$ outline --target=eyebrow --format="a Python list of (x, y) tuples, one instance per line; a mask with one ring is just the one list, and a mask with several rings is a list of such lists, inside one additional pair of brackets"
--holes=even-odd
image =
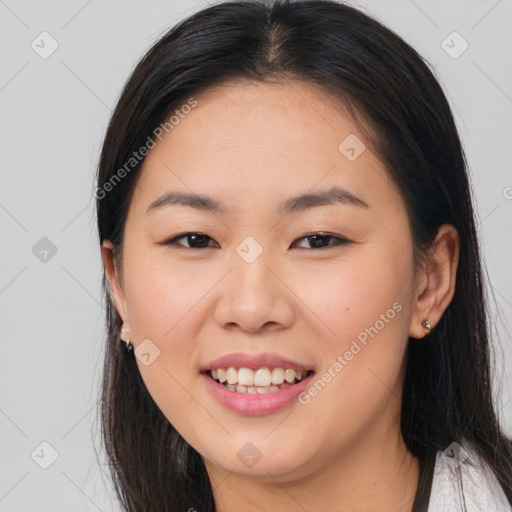
[[(366, 209), (370, 208), (369, 204), (344, 188), (335, 186), (329, 189), (312, 193), (307, 193), (289, 198), (278, 205), (278, 213), (285, 214), (292, 212), (302, 211), (321, 206), (337, 204), (346, 204), (355, 206)], [(202, 194), (187, 193), (174, 191), (169, 191), (151, 203), (146, 210), (146, 215), (163, 207), (174, 205), (185, 206), (206, 211), (226, 214), (230, 212), (230, 208), (221, 202), (209, 196)]]

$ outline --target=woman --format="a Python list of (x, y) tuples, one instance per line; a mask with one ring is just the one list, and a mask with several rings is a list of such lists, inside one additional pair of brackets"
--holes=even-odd
[(126, 511), (330, 510), (367, 511), (512, 510), (512, 448), (499, 427), (491, 397), (488, 329), (479, 252), (464, 154), (445, 95), (423, 59), (396, 34), (354, 8), (331, 1), (263, 1), (227, 2), (202, 10), (169, 31), (147, 52), (124, 88), (105, 137), (97, 179), (97, 217), (103, 261), (108, 333), (101, 407), (104, 440), (118, 495)]

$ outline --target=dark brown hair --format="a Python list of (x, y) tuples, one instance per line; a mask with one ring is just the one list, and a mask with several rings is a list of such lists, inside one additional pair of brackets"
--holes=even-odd
[[(325, 94), (340, 98), (355, 115), (364, 119), (369, 142), (386, 166), (407, 207), (417, 261), (433, 242), (438, 228), (443, 222), (456, 227), (461, 243), (455, 296), (438, 325), (423, 343), (409, 341), (406, 357), (401, 429), (408, 449), (420, 460), (420, 480), (414, 507), (416, 511), (426, 508), (435, 454), (455, 441), (471, 443), (494, 472), (512, 504), (512, 447), (501, 431), (492, 401), (487, 307), (466, 160), (448, 102), (426, 61), (396, 34), (360, 10), (329, 0), (291, 1), (249, 0), (212, 5), (185, 19), (159, 39), (138, 64), (126, 84), (111, 119), (103, 144), (97, 178), (97, 218), (100, 245), (106, 239), (113, 243), (116, 261), (121, 269), (123, 236), (126, 218), (143, 159), (128, 169), (119, 180), (119, 170), (154, 134), (154, 130), (187, 99), (210, 86), (238, 79), (258, 81), (301, 80), (322, 88)], [(215, 511), (212, 490), (201, 455), (184, 440), (158, 408), (144, 384), (133, 356), (126, 352), (120, 340), (121, 319), (111, 301), (105, 275), (103, 278), (107, 333), (100, 410), (103, 439), (117, 495), (126, 511)]]

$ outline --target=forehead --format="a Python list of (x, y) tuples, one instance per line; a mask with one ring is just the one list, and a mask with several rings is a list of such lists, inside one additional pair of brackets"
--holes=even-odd
[[(319, 88), (303, 82), (271, 83), (235, 82), (211, 88), (193, 96), (195, 107), (182, 111), (179, 119), (149, 153), (145, 159), (136, 195), (148, 204), (168, 189), (207, 194), (224, 198), (226, 203), (255, 200), (270, 200), (303, 193), (317, 186), (324, 189), (334, 185), (342, 186), (348, 190), (359, 189), (360, 195), (368, 195), (361, 187), (368, 189), (389, 186), (389, 180), (383, 165), (370, 149), (369, 144), (343, 108), (340, 101)], [(344, 154), (347, 144), (357, 151), (356, 158), (349, 158)]]

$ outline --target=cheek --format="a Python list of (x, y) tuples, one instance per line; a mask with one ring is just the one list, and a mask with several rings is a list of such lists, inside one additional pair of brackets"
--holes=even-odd
[(191, 361), (197, 360), (196, 355), (198, 348), (195, 340), (199, 339), (204, 319), (200, 314), (202, 300), (215, 281), (214, 276), (205, 276), (200, 272), (182, 269), (169, 265), (164, 258), (156, 259), (148, 249), (146, 252), (134, 250), (125, 259), (125, 284), (130, 326), (136, 345), (144, 343), (150, 348), (152, 363), (146, 366), (137, 358), (138, 365), (145, 383), (156, 402), (163, 407), (179, 403), (181, 407), (186, 407), (186, 396), (178, 384), (190, 381)]
[(310, 278), (306, 280), (297, 280), (295, 289), (317, 318), (317, 323), (324, 325), (325, 347), (330, 353), (348, 350), (352, 340), (358, 339), (363, 343), (376, 329), (383, 340), (380, 345), (383, 349), (390, 343), (394, 343), (402, 338), (400, 334), (408, 326), (407, 311), (411, 300), (410, 291), (412, 272), (411, 263), (408, 258), (392, 252), (387, 253), (375, 247), (366, 249), (356, 256), (344, 258), (332, 265), (319, 266), (317, 271), (308, 272)]
[[(364, 257), (348, 258), (324, 275), (315, 275), (302, 285), (300, 293), (306, 298), (309, 307), (327, 328), (323, 329), (322, 343), (318, 343), (318, 354), (321, 354), (322, 367), (317, 377), (320, 381), (316, 387), (318, 394), (316, 409), (320, 414), (338, 415), (338, 419), (348, 431), (359, 422), (354, 415), (360, 415), (360, 421), (366, 421), (385, 404), (390, 391), (400, 385), (401, 367), (407, 340), (410, 318), (410, 292), (412, 265), (405, 250), (400, 255), (394, 251), (387, 252), (376, 248), (364, 251)], [(347, 410), (352, 411), (349, 422), (345, 414)], [(329, 404), (338, 403), (335, 413)]]
[[(365, 256), (352, 261), (347, 258), (336, 270), (321, 278), (317, 276), (302, 287), (302, 293), (310, 298), (309, 305), (329, 328), (319, 347), (322, 354), (322, 369), (317, 375), (317, 384), (309, 388), (312, 394), (310, 402), (319, 416), (325, 415), (326, 419), (336, 417), (336, 427), (350, 435), (356, 435), (359, 430), (370, 426), (386, 405), (390, 394), (399, 389), (402, 363), (408, 335), (410, 316), (412, 261), (407, 256), (407, 251), (387, 252), (376, 248), (364, 252)], [(326, 283), (319, 287), (317, 283)]]
[[(130, 324), (136, 343), (146, 343), (149, 338), (156, 348), (148, 344), (151, 360), (149, 365), (143, 363), (143, 357), (137, 359), (137, 364), (142, 378), (151, 396), (162, 412), (178, 430), (185, 431), (189, 428), (189, 417), (197, 418), (198, 406), (191, 393), (191, 361), (195, 361), (198, 348), (194, 340), (199, 339), (204, 318), (200, 317), (201, 298), (205, 296), (215, 281), (213, 276), (205, 276), (200, 273), (169, 266), (164, 258), (157, 260), (148, 249), (145, 253), (134, 249), (125, 260), (125, 284)], [(207, 422), (206, 416), (202, 421)]]
[(182, 268), (166, 260), (165, 255), (154, 256), (154, 252), (149, 250), (145, 252), (141, 250), (126, 258), (126, 271), (125, 275), (126, 295), (128, 299), (128, 312), (130, 319), (130, 323), (138, 338), (154, 338), (166, 343), (172, 343), (174, 333), (184, 319), (188, 319), (200, 305), (201, 298), (205, 296), (214, 281), (212, 276), (206, 276), (198, 266), (196, 272), (192, 264)]

